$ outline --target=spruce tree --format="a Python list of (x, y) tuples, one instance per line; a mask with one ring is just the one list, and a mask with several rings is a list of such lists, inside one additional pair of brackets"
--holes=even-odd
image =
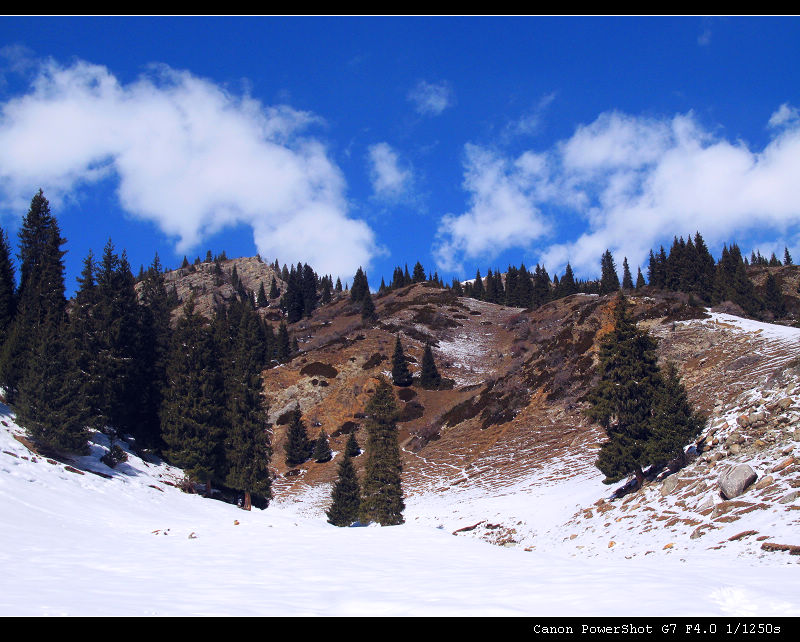
[(476, 276), (474, 281), (472, 285), (472, 298), (479, 300), (484, 300), (484, 285), (482, 279), (479, 268), (476, 272)]
[(306, 426), (302, 419), (302, 413), (298, 404), (292, 412), (289, 426), (287, 432), (287, 441), (284, 447), (286, 455), (285, 461), (288, 466), (296, 466), (308, 460), (312, 453), (314, 442), (310, 442), (308, 436)]
[(282, 321), (280, 324), (276, 341), (276, 357), (280, 364), (291, 360), (292, 351), (291, 342), (286, 323)]
[(425, 271), (421, 263), (417, 261), (414, 266), (413, 271), (411, 279), (413, 283), (421, 283), (426, 281)]
[(644, 481), (643, 468), (649, 464), (647, 445), (652, 436), (651, 418), (652, 412), (652, 401), (659, 386), (659, 370), (655, 354), (656, 342), (644, 331), (638, 329), (630, 314), (625, 297), (620, 294), (613, 302), (615, 326), (602, 340), (599, 353), (599, 381), (589, 394), (590, 406), (586, 414), (606, 431), (608, 439), (601, 447), (596, 466), (606, 475), (605, 483), (613, 483), (630, 474), (635, 474), (640, 485)]
[(346, 443), (345, 450), (345, 457), (356, 457), (361, 454), (361, 450), (355, 435), (355, 432), (351, 432), (349, 437)]
[(424, 389), (433, 390), (439, 389), (441, 382), (441, 377), (436, 366), (430, 342), (426, 344), (421, 365), (420, 380), (420, 384)]
[(620, 289), (620, 284), (613, 257), (610, 250), (606, 250), (601, 259), (601, 268), (600, 295), (613, 293)]
[(259, 288), (256, 299), (256, 306), (259, 308), (267, 307), (268, 301), (263, 281), (260, 281)]
[(66, 242), (62, 237), (57, 221), (51, 213), (48, 201), (40, 190), (33, 198), (28, 212), (24, 219), (19, 233), (20, 249), (20, 284), (17, 296), (15, 317), (7, 332), (0, 356), (0, 382), (6, 389), (7, 401), (12, 401), (25, 367), (27, 357), (34, 346), (31, 341), (41, 325), (47, 323), (60, 324), (66, 312), (63, 257), (65, 253), (60, 247)]
[(636, 269), (638, 269), (636, 284), (635, 287), (638, 290), (646, 286), (645, 281), (645, 280), (640, 267)]
[(777, 318), (785, 316), (786, 310), (785, 299), (777, 279), (774, 274), (770, 273), (767, 277), (765, 287), (764, 302), (767, 309)]
[(272, 299), (278, 298), (280, 296), (280, 292), (277, 286), (276, 277), (272, 276), (269, 294), (269, 298)]
[(412, 375), (408, 368), (407, 361), (403, 351), (401, 341), (398, 333), (396, 340), (395, 350), (392, 359), (392, 377), (394, 385), (401, 387), (406, 387), (412, 385)]
[(627, 290), (631, 290), (634, 286), (630, 269), (628, 264), (627, 257), (624, 257), (623, 264), (623, 273), (622, 288)]
[(660, 468), (677, 458), (683, 464), (684, 447), (697, 437), (705, 423), (705, 418), (691, 407), (685, 388), (680, 380), (677, 368), (674, 363), (669, 362), (661, 370), (660, 384), (654, 399), (651, 423), (652, 438), (647, 442), (646, 451), (649, 464)]
[(377, 315), (375, 305), (369, 290), (367, 290), (362, 297), (361, 302), (361, 316), (362, 320), (365, 324), (374, 323), (377, 319)]
[(9, 247), (6, 232), (0, 227), (0, 349), (6, 338), (7, 332), (15, 314), (16, 304), (16, 288), (14, 272), (14, 266)]
[(270, 437), (267, 427), (266, 407), (261, 392), (261, 372), (264, 366), (264, 355), (260, 345), (263, 340), (261, 323), (257, 314), (247, 306), (241, 306), (238, 316), (232, 314), (227, 324), (231, 339), (226, 357), (228, 367), (225, 379), (227, 420), (227, 435), (225, 441), (226, 471), (226, 484), (244, 493), (243, 509), (251, 509), (251, 493), (269, 500), (272, 494), (269, 467), (272, 451)]
[(793, 264), (793, 261), (788, 249), (789, 248), (785, 246), (784, 257), (783, 265), (788, 266)]
[(332, 491), (330, 508), (326, 512), (328, 522), (335, 526), (346, 527), (358, 520), (361, 502), (359, 485), (355, 470), (350, 457), (346, 453), (339, 465), (337, 480)]
[(402, 514), (404, 507), (401, 479), (402, 468), (398, 443), (396, 421), (398, 409), (392, 387), (387, 380), (381, 377), (374, 394), (366, 406), (367, 455), (362, 486), (362, 498), (359, 513), (359, 520), (365, 523), (376, 522), (384, 526), (402, 524), (404, 520)]
[(206, 490), (210, 491), (212, 481), (220, 481), (224, 463), (224, 448), (225, 405), (223, 381), (212, 336), (206, 320), (194, 310), (194, 301), (190, 299), (185, 306), (183, 315), (179, 321), (172, 338), (166, 369), (168, 383), (161, 408), (162, 436), (166, 446), (164, 454), (169, 462), (184, 469), (192, 480), (206, 484)]
[(322, 463), (330, 461), (332, 457), (332, 453), (327, 434), (322, 428), (315, 442), (312, 458), (318, 463)]
[(89, 453), (87, 426), (89, 415), (81, 390), (82, 376), (73, 359), (67, 343), (66, 344), (63, 323), (45, 323), (37, 326), (31, 340), (32, 348), (28, 355), (24, 372), (19, 384), (19, 392), (16, 405), (17, 421), (38, 444), (59, 451), (83, 455)]
[(369, 291), (368, 279), (365, 273), (361, 267), (359, 267), (354, 277), (353, 283), (350, 292), (351, 300), (356, 303), (361, 303), (366, 295)]

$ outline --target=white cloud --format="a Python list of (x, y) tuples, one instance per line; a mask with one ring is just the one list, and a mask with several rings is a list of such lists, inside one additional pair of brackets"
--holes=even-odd
[(367, 264), (376, 252), (374, 234), (365, 222), (348, 217), (343, 176), (320, 142), (303, 134), (306, 127), (320, 120), (315, 116), (284, 105), (269, 107), (246, 95), (236, 96), (207, 80), (163, 66), (155, 67), (132, 84), (123, 85), (104, 67), (80, 61), (65, 68), (51, 61), (43, 65), (28, 93), (0, 104), (0, 207), (17, 212), (25, 210), (31, 195), (40, 185), (54, 204), (71, 196), (83, 186), (111, 175), (117, 177), (119, 203), (133, 217), (154, 222), (164, 233), (177, 239), (177, 251), (186, 251), (226, 225), (251, 225), (260, 254), (310, 262), (319, 272), (346, 275)]
[(772, 128), (777, 128), (782, 127), (788, 124), (796, 124), (800, 116), (797, 109), (788, 105), (787, 103), (783, 103), (771, 116), (768, 122), (768, 126)]
[[(794, 108), (784, 104), (770, 121), (782, 125), (762, 150), (752, 150), (742, 141), (729, 141), (703, 128), (691, 113), (664, 119), (637, 117), (614, 112), (602, 114), (593, 123), (578, 127), (573, 136), (544, 152), (529, 151), (514, 160), (469, 147), (465, 187), (470, 194), (471, 207), (464, 215), (444, 215), (434, 249), (442, 265), (457, 266), (463, 258), (489, 257), (511, 247), (539, 251), (539, 258), (551, 272), (562, 269), (567, 261), (584, 277), (598, 274), (601, 254), (610, 248), (619, 264), (626, 255), (633, 270), (638, 264), (644, 268), (649, 250), (678, 237), (700, 232), (711, 247), (736, 239), (738, 234), (771, 230), (787, 237), (800, 222), (800, 125)], [(555, 228), (559, 222), (571, 222), (574, 232), (561, 231), (566, 240), (547, 246), (541, 243), (549, 226)]]
[(448, 82), (430, 83), (421, 79), (417, 84), (408, 94), (408, 99), (415, 104), (415, 109), (420, 115), (431, 116), (439, 115), (447, 108), (453, 104), (454, 97), (453, 92)]
[(368, 158), (370, 165), (370, 176), (375, 196), (384, 199), (396, 199), (402, 196), (408, 188), (412, 179), (411, 171), (400, 166), (398, 156), (389, 144), (382, 142), (373, 145), (368, 148)]
[(465, 148), (466, 157), (463, 187), (471, 194), (469, 211), (459, 215), (449, 214), (443, 217), (438, 230), (434, 253), (439, 267), (446, 271), (460, 271), (462, 259), (490, 258), (511, 247), (525, 246), (544, 235), (549, 227), (541, 213), (533, 203), (531, 190), (535, 189), (542, 167), (534, 156), (524, 156), (518, 163), (513, 163), (484, 148), (469, 144)]

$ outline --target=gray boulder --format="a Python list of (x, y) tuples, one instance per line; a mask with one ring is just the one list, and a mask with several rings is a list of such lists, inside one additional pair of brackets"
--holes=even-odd
[(719, 479), (719, 485), (722, 496), (726, 499), (731, 499), (740, 495), (753, 483), (757, 480), (758, 476), (756, 472), (747, 464), (740, 464), (730, 469), (721, 475)]

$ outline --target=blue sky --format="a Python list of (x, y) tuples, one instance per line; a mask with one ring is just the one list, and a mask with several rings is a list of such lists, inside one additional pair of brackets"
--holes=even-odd
[(13, 242), (32, 195), (42, 187), (67, 237), (69, 290), (89, 249), (99, 254), (108, 239), (127, 252), (135, 271), (158, 253), (166, 266), (224, 249), (230, 257), (255, 254), (284, 263), (306, 262), (347, 282), (360, 264), (366, 268), (373, 288), (398, 265), (419, 261), (448, 281), (522, 262), (560, 274), (568, 260), (580, 277), (596, 276), (604, 249), (645, 268), (648, 249), (700, 230), (716, 256), (725, 242), (738, 241), (745, 252), (782, 253), (785, 245), (800, 260), (800, 20), (793, 18), (535, 18), (123, 18), (26, 18), (0, 17), (0, 223)]

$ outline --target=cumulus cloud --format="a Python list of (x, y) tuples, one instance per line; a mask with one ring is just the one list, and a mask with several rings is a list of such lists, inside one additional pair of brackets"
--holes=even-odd
[(435, 116), (440, 114), (447, 108), (453, 104), (454, 94), (448, 82), (430, 83), (421, 79), (417, 84), (408, 94), (408, 100), (414, 103), (416, 111), (421, 115), (428, 116)]
[(310, 262), (320, 273), (347, 274), (368, 263), (376, 251), (373, 232), (365, 222), (348, 217), (344, 179), (339, 168), (331, 161), (323, 144), (305, 133), (319, 118), (287, 106), (266, 106), (247, 95), (234, 95), (208, 80), (163, 66), (154, 67), (136, 81), (124, 86), (106, 67), (80, 62), (65, 67), (51, 61), (42, 65), (27, 93), (0, 104), (0, 207), (17, 212), (26, 209), (31, 194), (41, 185), (54, 203), (71, 197), (84, 186), (111, 176), (118, 180), (117, 194), (122, 207), (133, 217), (155, 223), (162, 232), (176, 239), (178, 252), (188, 250), (227, 225), (250, 225), (260, 254)]
[[(773, 116), (773, 137), (762, 150), (751, 149), (742, 141), (730, 141), (704, 128), (692, 113), (662, 119), (644, 118), (613, 112), (600, 115), (593, 123), (578, 127), (572, 137), (543, 152), (529, 151), (515, 159), (495, 155), (468, 153), (465, 189), (470, 193), (471, 209), (460, 216), (444, 215), (435, 248), (443, 265), (457, 265), (460, 257), (490, 256), (513, 246), (534, 251), (550, 270), (561, 270), (568, 260), (579, 273), (588, 276), (597, 275), (601, 253), (610, 248), (619, 262), (627, 255), (631, 266), (644, 265), (650, 248), (670, 243), (674, 235), (686, 236), (700, 230), (707, 243), (718, 246), (744, 233), (770, 230), (784, 235), (800, 222), (800, 125), (791, 106), (784, 105)], [(559, 226), (565, 241), (545, 246), (546, 231)], [(479, 221), (487, 239), (467, 240), (467, 229)]]
[(374, 194), (377, 198), (386, 199), (396, 199), (402, 196), (408, 188), (412, 179), (412, 174), (410, 170), (400, 166), (398, 155), (389, 144), (383, 142), (372, 145), (368, 149), (368, 157), (371, 180)]
[(463, 186), (471, 194), (469, 211), (459, 215), (447, 214), (441, 220), (434, 249), (437, 264), (445, 271), (460, 271), (462, 259), (490, 258), (511, 247), (525, 246), (544, 235), (548, 229), (548, 224), (535, 204), (533, 194), (540, 172), (544, 169), (535, 156), (524, 155), (516, 162), (510, 162), (488, 149), (470, 144), (465, 147), (465, 169)]

